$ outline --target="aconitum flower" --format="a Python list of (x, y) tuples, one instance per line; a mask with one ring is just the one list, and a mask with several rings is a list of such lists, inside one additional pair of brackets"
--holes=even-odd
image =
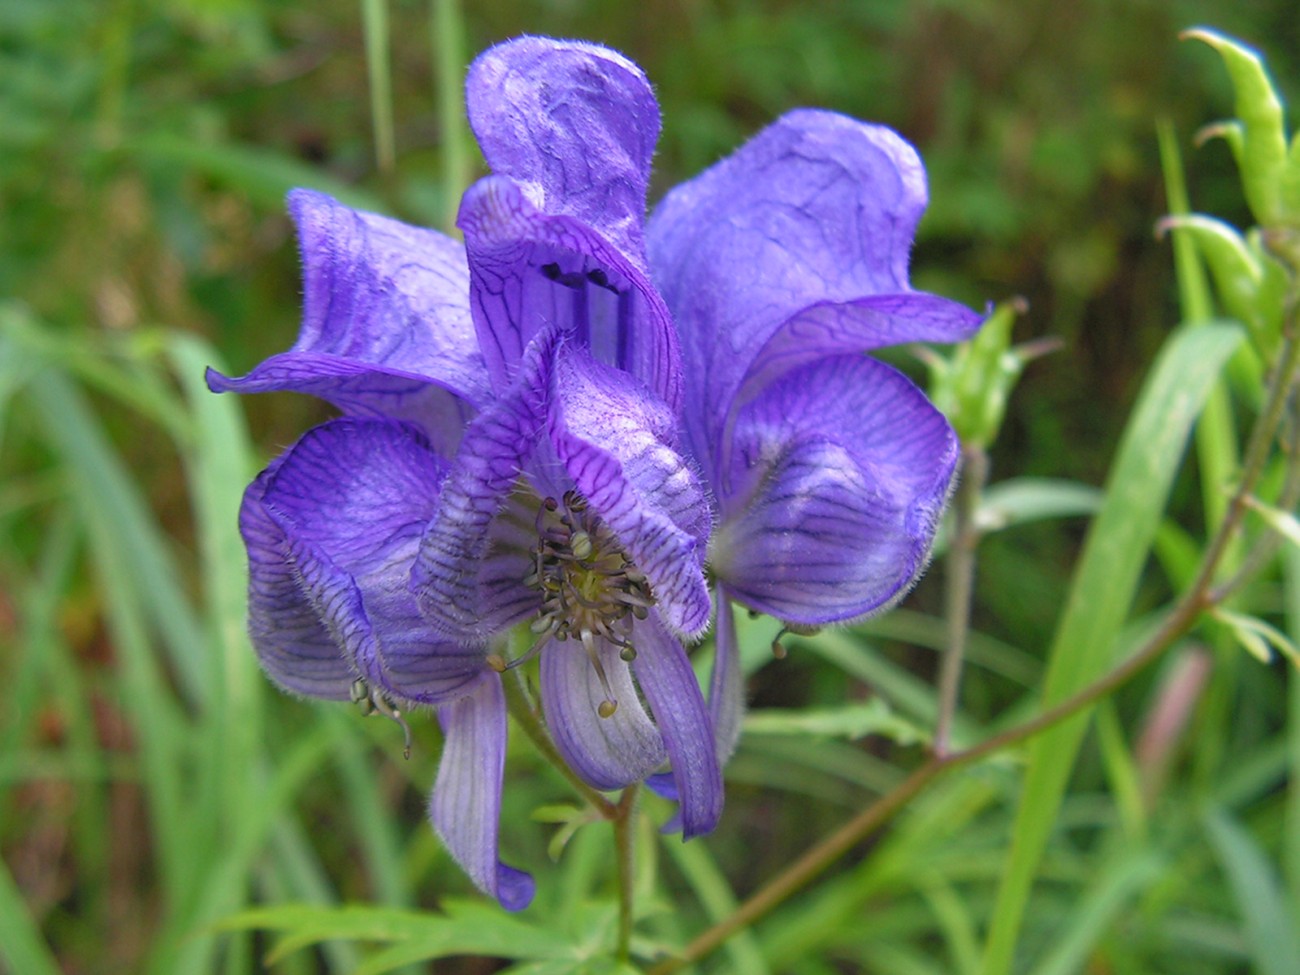
[(907, 264), (916, 227), (928, 200), (924, 170), (916, 152), (893, 131), (825, 111), (799, 110), (784, 116), (731, 156), (667, 195), (654, 214), (647, 231), (652, 273), (674, 316), (683, 345), (686, 443), (707, 477), (721, 514), (708, 551), (719, 606), (713, 708), (723, 756), (734, 744), (740, 706), (731, 600), (800, 628), (857, 620), (891, 606), (905, 594), (924, 568), (960, 453), (956, 436), (944, 418), (905, 376), (862, 353), (903, 342), (954, 342), (968, 337), (979, 327), (981, 316), (950, 300), (910, 289)]
[[(723, 805), (719, 766), (731, 749), (740, 710), (729, 607), (719, 618), (719, 653), (707, 704), (682, 645), (704, 634), (712, 611), (704, 558), (711, 552), (723, 607), (733, 600), (793, 622), (821, 623), (859, 616), (891, 601), (920, 570), (953, 469), (954, 443), (946, 423), (902, 377), (858, 353), (889, 341), (956, 338), (976, 327), (970, 311), (907, 289), (906, 250), (925, 195), (919, 164), (897, 138), (837, 116), (797, 113), (668, 199), (653, 224), (649, 259), (643, 213), (659, 112), (645, 75), (622, 56), (594, 45), (528, 37), (490, 49), (471, 66), (466, 93), (471, 124), (492, 172), (465, 193), (458, 221), (465, 244), (301, 190), (290, 196), (305, 268), (304, 320), (297, 344), (237, 380), (210, 374), (214, 391), (301, 390), (330, 400), (344, 415), (306, 433), (248, 488), (239, 520), (250, 558), (250, 634), (266, 672), (288, 691), (385, 709), (433, 705), (446, 735), (430, 806), (434, 828), (475, 883), (513, 910), (529, 903), (532, 878), (497, 861), (506, 722), (503, 670), (537, 655), (545, 723), (564, 759), (594, 788), (610, 791), (644, 779), (678, 799), (684, 837), (712, 830)], [(523, 622), (537, 639), (521, 660), (505, 660), (506, 634)]]

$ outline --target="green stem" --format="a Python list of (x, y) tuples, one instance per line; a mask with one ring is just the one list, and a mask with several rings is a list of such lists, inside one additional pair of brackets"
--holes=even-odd
[(471, 180), (472, 158), (462, 98), (465, 67), (463, 19), (459, 0), (432, 0), (431, 39), (434, 67), (434, 84), (438, 108), (440, 143), (442, 151), (442, 187), (443, 199), (441, 225), (445, 233), (457, 234), (455, 224), (461, 196)]
[(976, 516), (979, 500), (988, 477), (988, 460), (986, 451), (979, 445), (962, 445), (962, 475), (954, 502), (954, 532), (946, 563), (947, 568), (946, 585), (947, 647), (942, 661), (938, 684), (938, 715), (933, 747), (934, 753), (941, 758), (948, 753), (952, 727), (958, 705), (962, 670), (969, 629), (975, 569), (975, 553), (980, 537)]
[(625, 789), (616, 808), (616, 814), (612, 821), (617, 861), (619, 908), (617, 951), (618, 960), (626, 964), (630, 957), (630, 946), (634, 915), (635, 855), (633, 839), (635, 833), (637, 785), (633, 784)]
[(377, 168), (382, 179), (389, 180), (395, 170), (395, 130), (393, 108), (391, 60), (389, 46), (389, 30), (386, 0), (361, 0), (362, 17)]
[[(731, 915), (690, 941), (680, 956), (662, 961), (650, 969), (648, 975), (668, 975), (708, 955), (736, 932), (756, 922), (818, 876), (844, 854), (879, 829), (934, 780), (943, 775), (1041, 733), (1110, 694), (1161, 656), (1178, 638), (1187, 633), (1221, 593), (1212, 586), (1214, 578), (1242, 523), (1250, 497), (1263, 471), (1296, 382), (1298, 346), (1293, 316), (1290, 322), (1278, 370), (1274, 374), (1264, 410), (1256, 420), (1245, 455), (1242, 476), (1219, 527), (1209, 543), (1194, 582), (1154, 632), (1131, 655), (1100, 678), (1039, 715), (963, 751), (934, 755), (894, 788), (815, 845), (743, 903)], [(1300, 458), (1291, 457), (1291, 464), (1300, 463)]]
[(512, 669), (502, 676), (509, 712), (540, 753), (604, 819), (617, 820), (619, 808), (582, 780), (567, 764), (557, 750), (527, 692), (518, 669)]

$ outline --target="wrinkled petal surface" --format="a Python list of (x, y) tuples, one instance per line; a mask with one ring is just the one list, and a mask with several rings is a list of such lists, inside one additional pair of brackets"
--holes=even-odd
[(500, 678), (494, 673), (483, 673), (472, 693), (436, 709), (446, 737), (430, 804), (430, 815), (435, 829), (454, 859), (481, 890), (497, 899), (507, 910), (516, 911), (527, 907), (536, 891), (533, 879), (527, 874), (503, 864), (498, 860), (498, 839), (507, 732), (506, 707)]
[(818, 624), (857, 618), (883, 608), (900, 598), (924, 567), (957, 461), (958, 443), (946, 420), (905, 377), (876, 360), (841, 355), (790, 371), (738, 414), (728, 472), (729, 492), (721, 499), (723, 518), (712, 551), (713, 568), (734, 598), (751, 608), (797, 623)]
[(549, 213), (516, 182), (500, 176), (488, 176), (469, 188), (463, 199), (457, 223), (464, 232), (471, 271), (471, 303), (479, 344), (497, 390), (512, 383), (524, 350), (541, 328), (554, 324), (598, 358), (637, 377), (673, 408), (681, 407), (680, 351), (669, 311), (638, 260), (577, 218)]
[(605, 790), (619, 789), (642, 779), (667, 759), (659, 732), (641, 704), (627, 663), (620, 659), (618, 649), (601, 638), (596, 648), (617, 706), (611, 717), (601, 717), (597, 710), (608, 695), (582, 645), (576, 640), (550, 643), (541, 653), (542, 700), (548, 728), (566, 763), (594, 788)]
[(437, 486), (446, 467), (415, 428), (395, 422), (343, 419), (312, 429), (255, 482), (246, 496), (240, 520), (250, 557), (250, 631), (263, 665), (275, 680), (294, 691), (336, 699), (345, 698), (351, 680), (360, 675), (396, 699), (429, 703), (455, 696), (483, 667), (481, 654), (440, 638), (419, 613), (405, 583), (421, 532), (437, 502)]
[(959, 304), (911, 292), (906, 268), (915, 229), (927, 201), (924, 172), (915, 151), (892, 131), (829, 112), (802, 109), (784, 116), (728, 158), (671, 192), (654, 213), (647, 232), (652, 268), (681, 332), (688, 387), (694, 399), (686, 417), (695, 448), (713, 458), (736, 397), (751, 370), (766, 374), (775, 363), (795, 352), (798, 360), (905, 341), (955, 341), (969, 336), (978, 327), (979, 317)]
[(532, 188), (543, 211), (575, 217), (645, 267), (642, 228), (651, 162), (659, 131), (659, 111), (651, 86), (640, 68), (617, 52), (593, 44), (527, 36), (489, 48), (473, 62), (466, 80), (466, 99), (470, 123), (491, 170)]
[(680, 819), (684, 840), (711, 831), (720, 819), (724, 800), (721, 774), (709, 712), (684, 649), (652, 612), (647, 619), (635, 624), (632, 641), (638, 653), (632, 667), (663, 740), (668, 755), (677, 797), (680, 802)]
[(293, 390), (321, 396), (349, 413), (409, 419), (419, 423), (440, 447), (454, 441), (466, 419), (490, 398), (486, 369), (476, 346), (468, 299), (468, 270), (463, 245), (435, 231), (413, 227), (386, 217), (353, 210), (321, 193), (298, 189), (289, 196), (290, 210), (297, 224), (304, 274), (304, 315), (299, 338), (291, 350), (268, 359), (243, 378), (231, 379), (210, 371), (209, 382), (214, 391), (255, 392)]
[(712, 517), (703, 487), (677, 448), (674, 418), (667, 408), (646, 390), (628, 382), (630, 378), (596, 362), (579, 349), (561, 348), (554, 372), (550, 433), (555, 452), (580, 492), (615, 533), (627, 553), (649, 580), (664, 621), (677, 632), (694, 637), (707, 627), (711, 604), (701, 565)]

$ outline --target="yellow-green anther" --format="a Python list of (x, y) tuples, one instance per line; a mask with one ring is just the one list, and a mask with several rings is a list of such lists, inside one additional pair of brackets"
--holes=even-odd
[(592, 540), (587, 532), (580, 530), (573, 532), (569, 540), (569, 548), (572, 555), (579, 560), (585, 560), (591, 556), (593, 549)]

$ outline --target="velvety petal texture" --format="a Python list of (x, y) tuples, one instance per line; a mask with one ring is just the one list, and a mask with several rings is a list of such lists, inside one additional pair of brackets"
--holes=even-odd
[(491, 170), (532, 188), (539, 209), (552, 214), (575, 217), (637, 263), (644, 265), (643, 223), (652, 159), (659, 132), (659, 111), (650, 83), (637, 65), (610, 49), (580, 42), (556, 42), (549, 38), (525, 37), (491, 48), (476, 59), (466, 78), (466, 98), (469, 121)]
[(777, 361), (788, 367), (829, 354), (870, 349), (906, 341), (950, 342), (970, 337), (981, 318), (957, 303), (911, 291), (906, 267), (915, 229), (928, 199), (924, 171), (914, 150), (891, 130), (825, 111), (797, 110), (774, 123), (730, 157), (670, 192), (654, 213), (647, 232), (652, 268), (680, 329), (688, 386), (694, 398), (685, 415), (693, 445), (706, 461), (719, 453), (724, 430), (750, 374), (771, 380)]
[[(641, 703), (628, 666), (619, 656), (619, 649), (603, 639), (595, 647), (608, 684), (602, 682), (582, 646), (574, 640), (548, 646), (541, 655), (542, 698), (548, 727), (565, 761), (588, 783), (601, 790), (619, 789), (645, 778), (665, 761), (667, 754), (659, 731)], [(616, 703), (614, 714), (602, 718), (599, 707), (610, 698)]]
[(439, 639), (405, 586), (421, 532), (437, 503), (437, 485), (446, 466), (415, 428), (394, 422), (343, 419), (310, 430), (247, 490), (240, 519), (250, 557), (250, 620), (253, 643), (268, 674), (292, 691), (346, 700), (353, 679), (363, 678), (394, 699), (429, 704), (455, 696), (484, 667), (481, 653)]
[(387, 217), (351, 210), (324, 194), (300, 189), (290, 194), (289, 207), (298, 229), (304, 276), (304, 313), (299, 339), (291, 350), (269, 358), (242, 379), (231, 379), (210, 371), (209, 384), (214, 391), (258, 392), (292, 390), (320, 396), (349, 413), (416, 420), (442, 449), (452, 449), (467, 417), (489, 400), (487, 369), (475, 343), (468, 299), (468, 268), (463, 245), (435, 231), (413, 227)]
[(675, 794), (680, 803), (680, 825), (685, 839), (712, 831), (720, 818), (724, 799), (720, 767), (709, 711), (683, 647), (653, 614), (637, 625), (632, 639), (638, 653), (632, 666), (663, 739), (670, 763)]
[(789, 621), (817, 625), (862, 617), (898, 600), (923, 569), (958, 458), (958, 441), (944, 418), (904, 376), (882, 363), (859, 356), (837, 356), (791, 371), (740, 411), (729, 459), (728, 492), (722, 496), (723, 522), (714, 547), (714, 568), (730, 593), (747, 605)]

